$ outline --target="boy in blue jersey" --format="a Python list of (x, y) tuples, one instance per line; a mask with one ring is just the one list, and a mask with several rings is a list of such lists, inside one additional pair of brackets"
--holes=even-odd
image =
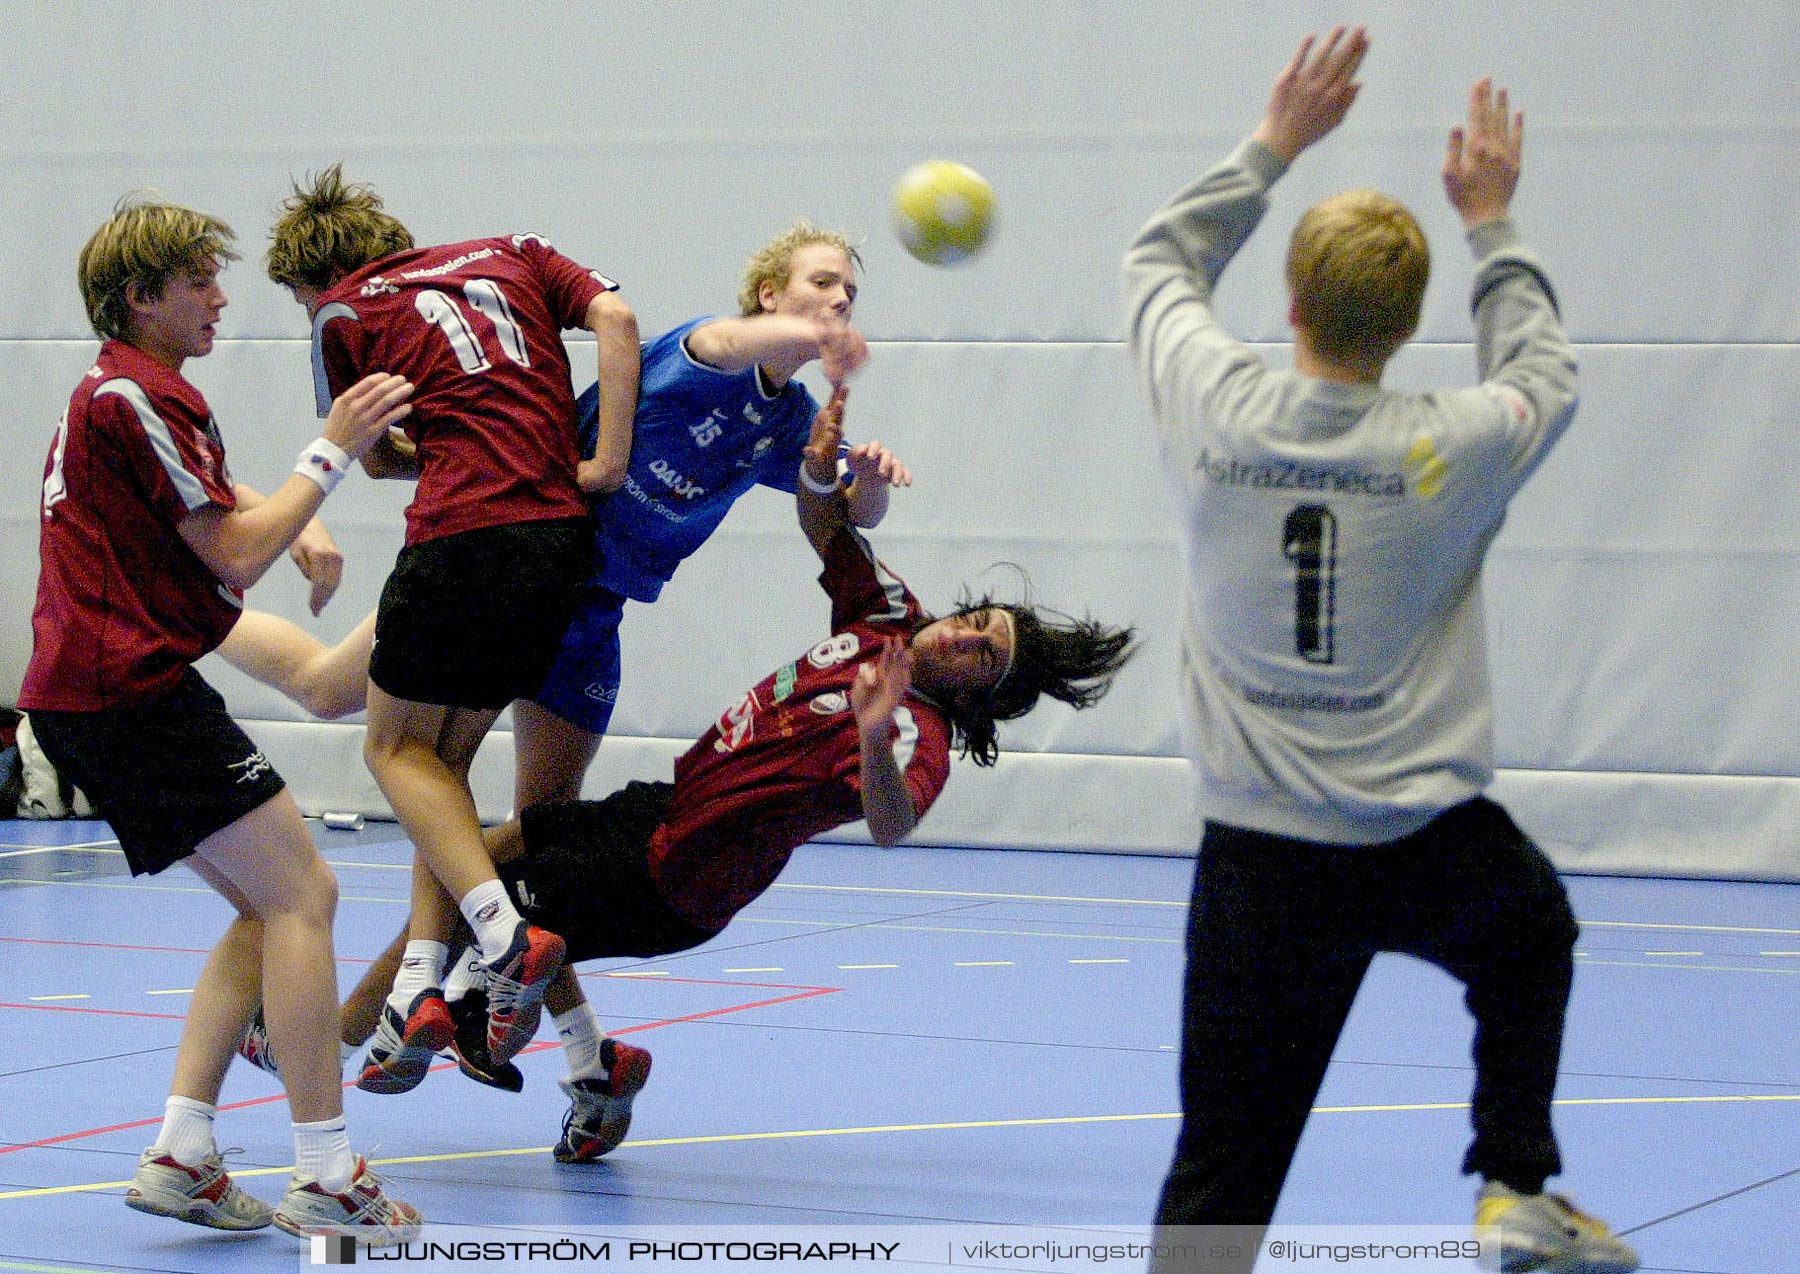
[[(607, 729), (621, 677), (618, 629), (625, 601), (653, 602), (681, 562), (705, 542), (739, 496), (756, 484), (794, 493), (805, 443), (819, 404), (794, 375), (814, 359), (834, 386), (867, 361), (867, 344), (850, 322), (856, 295), (857, 254), (844, 236), (799, 221), (753, 256), (747, 266), (737, 316), (694, 319), (645, 344), (642, 351), (640, 390), (628, 461), (623, 472), (605, 473), (598, 459), (583, 470), (584, 487), (610, 492), (596, 501), (596, 568), (552, 674), (536, 697), (513, 705), (517, 751), (516, 806), (579, 797), (582, 780)], [(889, 485), (909, 485), (907, 469), (874, 442), (849, 449), (851, 520), (860, 528), (877, 525), (886, 511)], [(578, 401), (584, 455), (593, 455), (598, 444), (597, 397), (592, 389)]]

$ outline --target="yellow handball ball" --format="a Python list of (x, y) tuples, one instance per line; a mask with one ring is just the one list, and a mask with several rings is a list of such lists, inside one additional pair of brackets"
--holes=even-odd
[(952, 266), (966, 261), (985, 247), (994, 223), (995, 197), (991, 186), (979, 173), (960, 163), (944, 160), (927, 160), (908, 169), (895, 185), (892, 197), (892, 214), (895, 233), (906, 250), (919, 261), (932, 266)]

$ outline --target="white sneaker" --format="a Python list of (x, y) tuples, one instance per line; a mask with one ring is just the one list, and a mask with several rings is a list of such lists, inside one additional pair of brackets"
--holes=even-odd
[(197, 1166), (187, 1166), (152, 1147), (142, 1152), (138, 1168), (124, 1198), (127, 1206), (139, 1211), (221, 1230), (240, 1231), (266, 1228), (274, 1218), (268, 1205), (237, 1187), (227, 1174), (218, 1153), (211, 1154)]
[(1628, 1274), (1639, 1269), (1639, 1257), (1599, 1219), (1580, 1210), (1567, 1198), (1558, 1194), (1521, 1195), (1500, 1182), (1488, 1182), (1477, 1198), (1476, 1231), (1481, 1243), (1481, 1265), (1508, 1274), (1542, 1271), (1546, 1274)]
[(283, 1231), (303, 1238), (318, 1235), (349, 1235), (366, 1247), (385, 1246), (409, 1241), (418, 1235), (423, 1221), (418, 1209), (384, 1193), (378, 1178), (367, 1166), (366, 1161), (358, 1156), (355, 1173), (349, 1186), (339, 1194), (328, 1191), (315, 1179), (302, 1177), (297, 1173), (291, 1178), (289, 1189), (273, 1215), (273, 1223)]

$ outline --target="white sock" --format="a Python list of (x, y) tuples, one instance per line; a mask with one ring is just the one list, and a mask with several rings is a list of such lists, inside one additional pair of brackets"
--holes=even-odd
[(172, 1094), (166, 1101), (164, 1120), (153, 1148), (188, 1167), (197, 1167), (216, 1150), (212, 1125), (217, 1112), (214, 1105)]
[(340, 1040), (339, 1044), (340, 1058), (340, 1072), (353, 1059), (357, 1057), (361, 1051), (360, 1046), (350, 1044)]
[(459, 903), (461, 911), (477, 938), (483, 960), (491, 962), (503, 956), (512, 943), (516, 929), (521, 920), (502, 883), (496, 879), (482, 884), (469, 891)]
[(344, 1117), (340, 1116), (316, 1122), (293, 1124), (297, 1174), (317, 1181), (323, 1189), (332, 1193), (342, 1193), (350, 1185), (355, 1173), (355, 1159), (351, 1150)]
[(443, 965), (448, 955), (448, 947), (443, 943), (424, 940), (408, 940), (389, 1000), (400, 1003), (400, 1011), (404, 1013), (418, 993), (441, 985)]
[(485, 976), (479, 950), (475, 947), (465, 945), (449, 968), (444, 983), (445, 1000), (452, 1002), (462, 999), (470, 990), (485, 986)]
[(606, 1072), (601, 1062), (601, 1042), (604, 1036), (589, 1003), (584, 1000), (566, 1012), (554, 1015), (553, 1021), (562, 1041), (571, 1080), (605, 1077)]

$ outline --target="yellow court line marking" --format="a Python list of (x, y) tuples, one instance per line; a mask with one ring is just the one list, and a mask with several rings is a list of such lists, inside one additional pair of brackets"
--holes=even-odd
[(87, 993), (64, 994), (29, 997), (30, 1002), (42, 1002), (76, 1000), (84, 1000), (92, 997)]
[(1800, 957), (1800, 951), (1796, 951), (1774, 950), (1775, 951), (1759, 951), (1758, 955), (1764, 957)]
[(107, 1274), (105, 1267), (92, 1266), (84, 1267), (65, 1267), (0, 1261), (0, 1270), (33, 1272), (31, 1274)]
[[(705, 1135), (626, 1141), (622, 1146), (642, 1148), (799, 1139), (819, 1137), (1064, 1126), (1174, 1120), (1182, 1117), (1178, 1112), (1161, 1112), (943, 1122)], [(1588, 1106), (1666, 1104), (1785, 1103), (1800, 1102), (1800, 1094), (1724, 1094), (1720, 1095), (1555, 1099), (1554, 1106)], [(539, 1146), (386, 1158), (368, 1161), (372, 1167), (451, 1162), (546, 1154), (550, 1147)], [(1469, 1109), (1469, 1102), (1446, 1102), (1315, 1107), (1312, 1114), (1419, 1113)], [(44, 1196), (123, 1189), (131, 1185), (129, 1180), (0, 1191), (0, 1201)], [(291, 1166), (232, 1170), (233, 1179), (292, 1173)]]
[(193, 988), (179, 989), (147, 990), (145, 995), (189, 995), (195, 993)]

